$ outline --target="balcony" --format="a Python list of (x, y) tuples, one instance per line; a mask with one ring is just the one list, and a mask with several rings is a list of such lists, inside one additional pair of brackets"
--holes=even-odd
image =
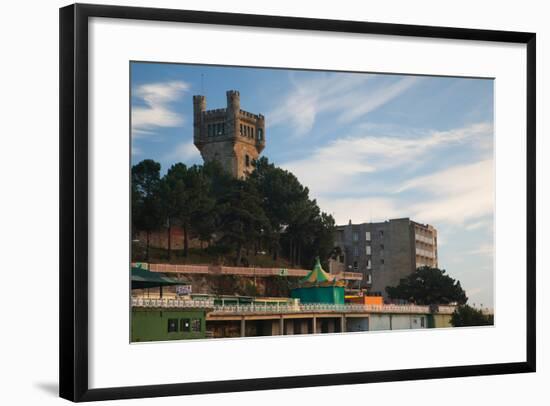
[(416, 241), (431, 245), (434, 245), (434, 241), (433, 237), (427, 237), (417, 234), (415, 234), (415, 239)]
[(418, 248), (416, 250), (416, 255), (428, 258), (433, 259), (435, 258), (435, 254), (431, 251), (426, 250)]

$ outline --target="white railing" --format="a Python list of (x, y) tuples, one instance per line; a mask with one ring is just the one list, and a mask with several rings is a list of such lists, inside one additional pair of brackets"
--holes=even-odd
[(307, 313), (324, 312), (349, 313), (430, 313), (430, 306), (404, 305), (394, 305), (390, 304), (378, 305), (344, 304), (314, 304), (284, 305), (250, 304), (244, 305), (215, 305), (213, 309), (213, 313), (223, 314), (232, 313), (238, 313), (242, 314), (253, 313)]
[(157, 298), (131, 297), (132, 307), (150, 307), (173, 308), (210, 308), (214, 307), (214, 300), (185, 300), (181, 299)]
[[(132, 307), (165, 308), (202, 308), (207, 309), (215, 314), (233, 314), (270, 313), (274, 314), (291, 313), (316, 313), (323, 312), (346, 313), (373, 313), (412, 314), (426, 314), (430, 313), (430, 306), (389, 304), (377, 305), (347, 304), (273, 304), (265, 304), (259, 303), (230, 305), (224, 304), (214, 304), (214, 300), (159, 299), (152, 298), (132, 297)], [(437, 313), (442, 314), (452, 314), (455, 308), (454, 306), (439, 306)]]

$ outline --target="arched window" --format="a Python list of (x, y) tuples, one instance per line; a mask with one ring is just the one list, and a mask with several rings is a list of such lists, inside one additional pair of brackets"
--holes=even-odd
[(250, 159), (248, 155), (245, 155), (245, 166), (249, 167), (250, 165)]

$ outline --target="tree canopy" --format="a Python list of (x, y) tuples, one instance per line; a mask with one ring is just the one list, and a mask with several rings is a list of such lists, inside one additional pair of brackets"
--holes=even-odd
[(161, 165), (153, 160), (145, 160), (132, 167), (131, 175), (132, 183), (131, 191), (132, 211), (132, 226), (134, 230), (140, 230), (145, 231), (147, 236), (146, 247), (146, 261), (149, 257), (149, 237), (151, 232), (158, 229), (162, 226), (165, 215), (165, 203), (162, 198), (160, 173)]
[(188, 167), (182, 163), (173, 164), (161, 179), (160, 174), (160, 164), (150, 160), (141, 161), (132, 168), (132, 210), (134, 230), (148, 232), (166, 229), (170, 246), (170, 230), (173, 225), (178, 225), (183, 229), (184, 257), (188, 254), (189, 238), (196, 238), (223, 253), (224, 259), (237, 265), (246, 265), (249, 252), (268, 252), (276, 261), (280, 255), (294, 265), (310, 268), (316, 255), (327, 261), (333, 249), (334, 217), (321, 211), (315, 200), (309, 197), (309, 189), (301, 184), (292, 173), (277, 167), (264, 157), (254, 162), (255, 169), (246, 179), (233, 179), (215, 162)]
[(451, 323), (454, 327), (473, 326), (494, 325), (494, 319), (493, 315), (486, 315), (480, 310), (467, 305), (457, 307), (451, 317)]
[(391, 299), (400, 299), (421, 305), (440, 304), (447, 304), (452, 303), (465, 304), (468, 299), (465, 292), (458, 281), (445, 274), (445, 270), (425, 266), (419, 268), (401, 281), (396, 287), (386, 287), (386, 291)]

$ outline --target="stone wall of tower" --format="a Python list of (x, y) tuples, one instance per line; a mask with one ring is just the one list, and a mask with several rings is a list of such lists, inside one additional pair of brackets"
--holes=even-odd
[(193, 96), (194, 110), (194, 143), (199, 150), (204, 161), (209, 162), (215, 160), (219, 162), (226, 171), (236, 178), (246, 177), (253, 169), (253, 161), (257, 159), (265, 146), (265, 120), (263, 116), (247, 112), (240, 109), (240, 95), (238, 91), (231, 90), (226, 93), (227, 99), (227, 105), (225, 109), (206, 110), (206, 98), (202, 96)]

